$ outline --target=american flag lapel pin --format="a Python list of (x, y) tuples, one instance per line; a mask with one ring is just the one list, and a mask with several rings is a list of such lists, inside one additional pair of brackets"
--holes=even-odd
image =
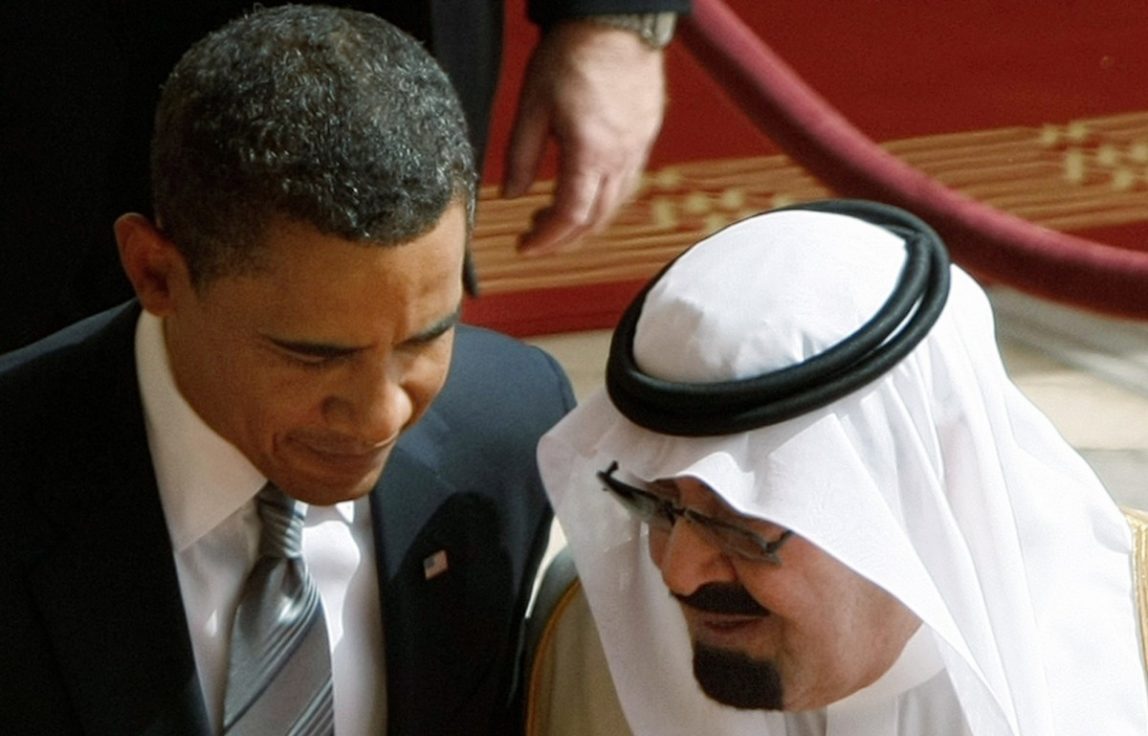
[(425, 558), (423, 562), (424, 574), (425, 579), (429, 580), (438, 576), (447, 571), (449, 566), (447, 554), (445, 550), (440, 550)]

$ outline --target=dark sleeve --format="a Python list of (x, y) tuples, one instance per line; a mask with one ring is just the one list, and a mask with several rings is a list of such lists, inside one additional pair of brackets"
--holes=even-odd
[(680, 14), (689, 14), (691, 7), (691, 0), (528, 0), (527, 13), (531, 21), (544, 28), (560, 20), (591, 15), (628, 13), (673, 12)]
[(92, 318), (25, 349), (0, 358), (0, 505), (0, 646), (0, 733), (28, 735), (208, 733), (172, 549), (149, 455), (132, 346), (139, 307), (134, 305)]

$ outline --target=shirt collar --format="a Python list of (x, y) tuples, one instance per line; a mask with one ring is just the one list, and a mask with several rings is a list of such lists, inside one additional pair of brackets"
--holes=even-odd
[(209, 427), (186, 401), (176, 385), (171, 369), (164, 336), (162, 319), (143, 311), (137, 326), (135, 347), (140, 386), (150, 450), (162, 504), (174, 550), (181, 553), (250, 501), (267, 480), (237, 448)]

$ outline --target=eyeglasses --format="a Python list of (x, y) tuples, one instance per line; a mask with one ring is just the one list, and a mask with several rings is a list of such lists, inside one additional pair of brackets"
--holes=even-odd
[(641, 488), (625, 483), (612, 476), (619, 466), (614, 462), (604, 471), (599, 471), (597, 475), (604, 485), (625, 508), (653, 531), (668, 533), (680, 517), (692, 523), (708, 541), (721, 549), (723, 553), (750, 561), (780, 565), (781, 561), (778, 551), (793, 534), (792, 530), (785, 530), (775, 541), (768, 541), (757, 533), (742, 526), (709, 516), (692, 509), (681, 506), (666, 498)]

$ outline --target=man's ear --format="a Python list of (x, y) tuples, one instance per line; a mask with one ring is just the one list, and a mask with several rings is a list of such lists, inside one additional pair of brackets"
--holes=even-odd
[(158, 316), (166, 316), (174, 310), (175, 293), (191, 288), (190, 276), (185, 259), (173, 242), (146, 217), (137, 213), (129, 213), (117, 218), (114, 228), (122, 266), (142, 306), (149, 312)]

